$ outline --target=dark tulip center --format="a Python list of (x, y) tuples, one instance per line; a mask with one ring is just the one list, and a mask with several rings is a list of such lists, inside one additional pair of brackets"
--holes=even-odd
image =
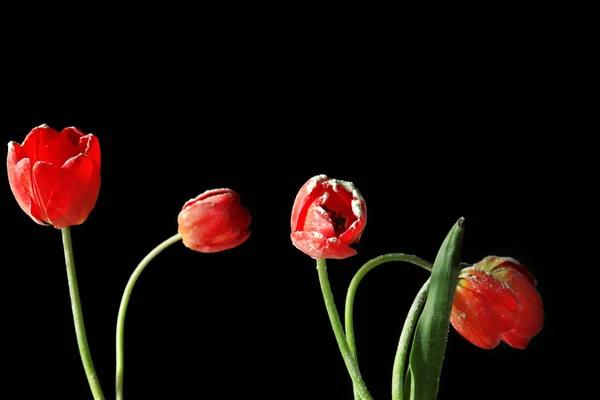
[(347, 230), (347, 223), (348, 219), (340, 212), (337, 212), (333, 210), (328, 209), (324, 204), (322, 207), (326, 212), (330, 218), (332, 222), (335, 234), (338, 236)]

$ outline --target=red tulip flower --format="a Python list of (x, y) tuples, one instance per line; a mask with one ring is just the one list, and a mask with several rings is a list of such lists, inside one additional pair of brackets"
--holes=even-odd
[(58, 229), (81, 224), (87, 219), (97, 200), (100, 186), (100, 148), (98, 138), (91, 134), (85, 134), (74, 127), (67, 127), (61, 133), (44, 124), (32, 129), (21, 145), (11, 141), (8, 145), (7, 168), (10, 187), (20, 207), (39, 225), (52, 225)]
[(243, 243), (250, 235), (249, 227), (251, 220), (251, 215), (240, 203), (240, 198), (237, 193), (229, 189), (216, 189), (206, 191), (197, 197), (186, 202), (178, 216), (178, 231), (182, 238), (184, 245), (193, 250), (205, 253), (218, 252), (236, 247)]
[(492, 256), (488, 256), (476, 264), (461, 271), (453, 303), (450, 321), (456, 330), (469, 341), (479, 347), (489, 349), (496, 347), (501, 340), (515, 348), (525, 349), (532, 337), (539, 333), (543, 325), (544, 313), (542, 302), (536, 287), (536, 282), (528, 270), (515, 259)]
[(365, 201), (362, 196), (352, 183), (335, 179), (331, 179), (324, 175), (318, 175), (308, 180), (302, 187), (297, 195), (293, 206), (291, 220), (291, 238), (293, 245), (306, 254), (315, 259), (344, 259), (356, 254), (356, 250), (349, 246), (353, 243), (358, 242), (365, 227), (367, 214)]

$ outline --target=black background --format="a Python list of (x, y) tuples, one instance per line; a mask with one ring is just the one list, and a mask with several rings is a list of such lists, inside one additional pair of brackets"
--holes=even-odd
[[(5, 94), (3, 141), (21, 141), (33, 127), (45, 123), (58, 130), (71, 125), (99, 137), (102, 153), (102, 186), (97, 204), (85, 224), (71, 228), (86, 327), (93, 358), (106, 396), (111, 399), (114, 385), (114, 341), (117, 312), (123, 290), (133, 269), (150, 250), (177, 231), (176, 217), (184, 202), (207, 189), (226, 187), (236, 190), (253, 217), (251, 237), (242, 246), (222, 253), (200, 255), (176, 243), (153, 260), (137, 282), (128, 310), (125, 334), (125, 393), (127, 399), (258, 398), (346, 399), (352, 396), (350, 381), (329, 325), (313, 260), (291, 246), (289, 220), (294, 197), (305, 181), (318, 173), (353, 182), (366, 198), (369, 219), (355, 257), (327, 262), (333, 290), (340, 312), (348, 282), (363, 263), (381, 254), (404, 251), (432, 261), (448, 230), (459, 217), (466, 217), (462, 260), (473, 263), (490, 254), (517, 258), (533, 272), (546, 309), (546, 325), (526, 350), (514, 350), (502, 342), (494, 351), (476, 348), (450, 329), (439, 399), (539, 398), (562, 391), (567, 385), (561, 378), (569, 348), (562, 341), (567, 305), (563, 300), (566, 231), (562, 223), (574, 213), (571, 144), (578, 141), (567, 133), (573, 121), (564, 115), (566, 85), (553, 50), (558, 36), (540, 36), (535, 31), (518, 39), (494, 34), (460, 47), (435, 35), (428, 42), (404, 39), (397, 46), (382, 29), (379, 36), (344, 38), (335, 34), (319, 39), (234, 36), (224, 46), (207, 39), (181, 44), (157, 34), (155, 40), (129, 41), (113, 53), (94, 41), (85, 56), (41, 49), (27, 51), (7, 76), (12, 94)], [(2, 188), (4, 268), (3, 283), (5, 363), (3, 386), (29, 399), (48, 392), (64, 399), (91, 399), (77, 349), (69, 301), (60, 231), (36, 225), (19, 209), (7, 183)], [(405, 314), (428, 273), (409, 264), (389, 263), (370, 273), (357, 291), (355, 320), (360, 367), (375, 399), (389, 398), (392, 363)]]

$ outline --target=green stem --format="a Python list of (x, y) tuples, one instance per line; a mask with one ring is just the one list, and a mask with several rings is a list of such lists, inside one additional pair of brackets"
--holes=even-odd
[[(425, 269), (431, 272), (432, 267), (431, 263), (416, 256), (402, 253), (389, 253), (377, 257), (365, 263), (354, 276), (349, 286), (347, 293), (345, 307), (345, 322), (347, 341), (352, 355), (357, 361), (357, 355), (353, 323), (353, 311), (355, 295), (359, 284), (366, 274), (375, 267), (384, 263), (394, 261), (409, 262)], [(354, 389), (354, 396), (356, 400), (359, 400), (356, 386)]]
[(354, 386), (363, 400), (373, 400), (362, 378), (356, 362), (349, 348), (335, 303), (329, 281), (325, 259), (317, 259), (317, 267), (320, 284), (327, 311), (334, 334), (344, 361), (351, 378)]
[(61, 228), (65, 260), (67, 272), (68, 284), (76, 336), (80, 354), (91, 391), (95, 400), (104, 400), (104, 396), (94, 367), (90, 352), (85, 329), (75, 266), (73, 249), (70, 230), (70, 227)]
[(126, 311), (133, 288), (137, 280), (142, 272), (149, 263), (153, 259), (164, 250), (172, 244), (182, 239), (180, 234), (175, 234), (160, 244), (144, 257), (132, 274), (127, 284), (123, 294), (119, 310), (116, 331), (116, 400), (123, 400), (123, 383), (124, 361), (123, 349), (124, 345), (124, 328)]
[(418, 292), (408, 313), (402, 330), (394, 362), (392, 376), (392, 400), (402, 400), (404, 387), (404, 370), (406, 357), (419, 317), (421, 311), (426, 300), (429, 287), (430, 279), (428, 279)]

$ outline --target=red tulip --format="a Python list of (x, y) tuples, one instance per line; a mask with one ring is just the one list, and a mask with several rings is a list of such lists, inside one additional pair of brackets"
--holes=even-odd
[(352, 183), (335, 179), (331, 179), (324, 175), (318, 175), (308, 180), (302, 187), (297, 195), (293, 206), (291, 218), (291, 238), (293, 245), (306, 254), (316, 259), (344, 259), (356, 254), (356, 250), (350, 247), (351, 243), (358, 242), (365, 227), (367, 214), (365, 201), (362, 196)]
[(528, 270), (515, 259), (492, 256), (488, 256), (476, 264), (461, 271), (454, 299), (450, 320), (455, 329), (470, 342), (482, 348), (489, 349), (496, 347), (501, 340), (516, 348), (525, 349), (531, 338), (539, 333), (543, 326), (544, 314), (542, 302), (536, 287), (536, 282)]
[(205, 253), (217, 252), (233, 248), (243, 243), (251, 235), (248, 227), (251, 221), (251, 215), (240, 203), (240, 198), (237, 193), (229, 189), (215, 189), (206, 191), (197, 197), (186, 202), (178, 216), (178, 230), (185, 246), (193, 250)]
[(91, 134), (85, 134), (74, 127), (67, 127), (60, 133), (45, 124), (32, 129), (21, 145), (12, 141), (8, 143), (7, 169), (11, 189), (20, 207), (37, 223), (43, 225), (52, 225), (58, 229), (81, 224), (87, 219), (97, 200), (100, 186), (100, 148), (98, 138)]

